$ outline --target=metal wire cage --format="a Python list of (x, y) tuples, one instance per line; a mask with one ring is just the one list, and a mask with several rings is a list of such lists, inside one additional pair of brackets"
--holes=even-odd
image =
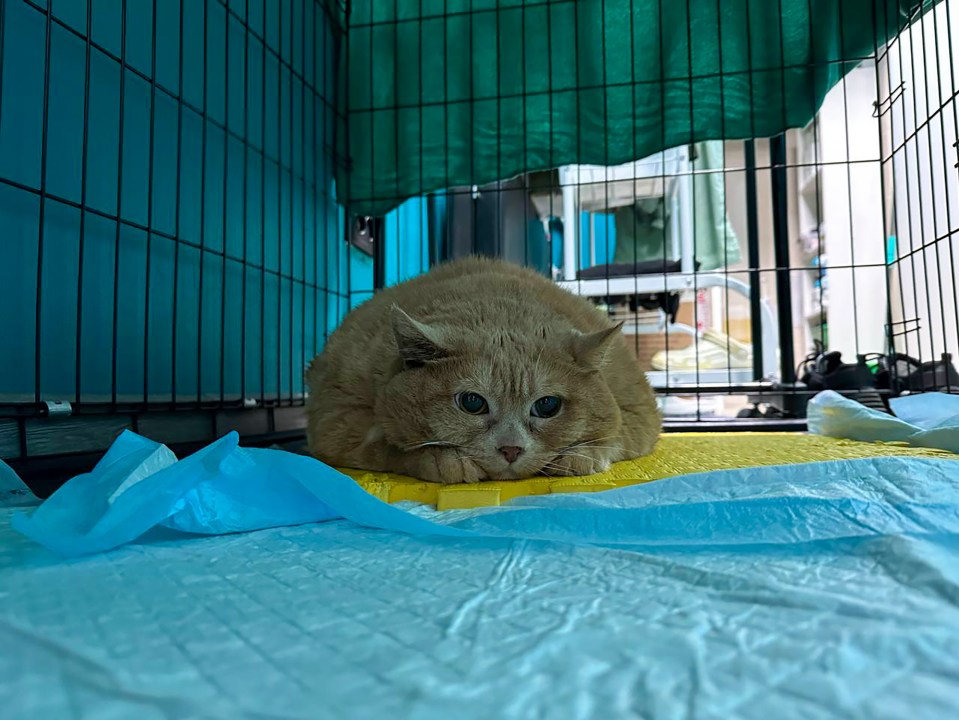
[(292, 441), (302, 433), (303, 368), (351, 306), (444, 260), (471, 253), (498, 255), (535, 268), (625, 321), (629, 340), (659, 391), (668, 428), (802, 427), (805, 400), (817, 387), (807, 379), (851, 369), (844, 390), (885, 398), (902, 391), (954, 389), (951, 355), (959, 352), (956, 54), (956, 2), (762, 0), (478, 0), (345, 3), (316, 0), (0, 0), (0, 298), (0, 457), (51, 487), (129, 428), (185, 450), (234, 428), (252, 442)]
[(249, 1), (42, 2), (4, 0), (0, 2), (0, 286), (6, 309), (0, 322), (0, 454), (28, 473), (36, 465), (45, 477), (68, 456), (102, 450), (121, 429), (130, 428), (172, 444), (202, 443), (230, 429), (275, 440), (301, 427), (298, 408), (304, 400), (303, 367), (349, 308), (350, 296), (349, 260), (333, 186), (334, 149), (340, 118), (334, 96), (336, 59), (343, 36), (335, 5), (304, 0), (279, 2)]

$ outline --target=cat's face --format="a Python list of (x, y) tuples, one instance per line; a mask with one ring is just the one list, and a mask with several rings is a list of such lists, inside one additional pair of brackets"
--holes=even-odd
[(468, 329), (423, 325), (395, 308), (392, 319), (403, 368), (387, 385), (376, 418), (391, 443), (407, 450), (430, 445), (451, 447), (477, 464), (489, 479), (519, 479), (546, 471), (561, 454), (575, 453), (577, 445), (588, 443), (599, 448), (612, 445), (621, 423), (617, 404), (598, 370), (610, 341), (618, 334), (618, 328), (586, 336), (565, 328), (541, 328), (539, 332), (513, 336), (507, 331), (481, 337)]

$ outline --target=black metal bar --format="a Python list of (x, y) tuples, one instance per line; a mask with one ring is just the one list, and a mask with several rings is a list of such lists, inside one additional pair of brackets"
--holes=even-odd
[[(426, 241), (428, 245), (427, 270), (438, 264), (441, 256), (441, 250), (439, 246), (442, 237), (440, 227), (434, 227), (433, 220), (435, 216), (436, 195), (431, 193), (426, 196)], [(418, 26), (417, 62), (418, 86), (418, 100), (421, 106), (424, 100), (424, 80), (423, 59), (424, 37), (422, 21)], [(419, 188), (425, 188), (422, 156), (419, 168)], [(419, 142), (422, 149), (424, 142), (424, 124), (421, 119), (419, 126)], [(418, 7), (418, 14), (422, 15), (423, 0), (419, 0)]]
[[(328, 322), (333, 289), (329, 280), (329, 242), (330, 231), (329, 222), (323, 222), (322, 233), (322, 245), (323, 259), (322, 263), (317, 262), (316, 268), (318, 285), (320, 269), (324, 273), (322, 282), (323, 292), (322, 318), (317, 318), (317, 330), (321, 327), (324, 347), (329, 336), (329, 327)], [(338, 88), (340, 49), (348, 58), (349, 50), (348, 38), (343, 36), (341, 41), (336, 35), (333, 39), (334, 53), (334, 77)], [(314, 132), (321, 142), (325, 141), (328, 133), (327, 125), (328, 113), (323, 111), (316, 118)], [(348, 119), (349, 98), (347, 93), (343, 100), (344, 136), (342, 140), (347, 148), (346, 167), (349, 168), (349, 138)], [(329, 166), (325, 156), (320, 155), (322, 165), (315, 169), (317, 178), (324, 178), (330, 173), (335, 173), (335, 169)], [(335, 115), (332, 133), (334, 147), (338, 152), (341, 132), (339, 116)], [(321, 54), (321, 58), (326, 58), (328, 53), (328, 34), (324, 32)], [(323, 208), (327, 207), (329, 202), (326, 188), (324, 188), (322, 198)], [(327, 74), (324, 66), (321, 81), (318, 77), (317, 82), (322, 82), (321, 87), (326, 87)], [(346, 177), (347, 195), (350, 187), (349, 171)], [(344, 19), (344, 25), (348, 25), (348, 14)], [(334, 96), (338, 100), (338, 95), (334, 90)], [(334, 238), (339, 234), (334, 230)], [(350, 218), (347, 210), (346, 219)], [(320, 240), (319, 231), (316, 239)]]
[[(259, 335), (260, 345), (259, 364), (260, 386), (259, 401), (262, 405), (266, 399), (266, 358), (265, 354), (266, 324), (265, 308), (266, 302), (266, 188), (267, 129), (266, 125), (267, 71), (266, 59), (267, 55), (267, 3), (263, 2), (262, 6), (263, 36), (261, 43), (261, 105), (260, 110), (261, 120), (260, 193), (260, 216), (261, 220), (260, 235), (260, 301), (259, 305), (260, 315), (260, 331)], [(277, 59), (282, 62), (282, 57)]]
[[(88, 3), (86, 15), (86, 32), (84, 68), (84, 86), (81, 169), (79, 245), (77, 273), (78, 277), (77, 294), (76, 327), (77, 337), (82, 337), (83, 317), (83, 300), (82, 281), (84, 270), (84, 263), (86, 232), (86, 211), (88, 167), (90, 91), (91, 49), (90, 36), (92, 32), (92, 3)], [(78, 345), (75, 357), (75, 403), (81, 404), (81, 384), (82, 354)], [(2, 42), (0, 42), (0, 62), (2, 62)], [(2, 7), (0, 7), (0, 26), (2, 26)]]
[[(352, 276), (349, 246), (337, 245), (336, 260), (337, 264), (336, 273), (336, 287), (338, 292), (347, 298), (347, 309), (352, 301)], [(350, 23), (352, 15), (352, 0), (345, 0), (344, 17), (344, 31), (341, 36), (334, 36), (334, 58), (340, 58), (339, 52), (341, 37), (348, 66), (350, 54)], [(352, 107), (351, 102), (352, 96), (348, 89), (340, 95), (338, 88), (334, 94), (337, 99), (342, 98), (344, 105), (343, 113), (345, 130), (346, 150), (348, 167), (352, 170), (352, 144), (349, 118)], [(341, 287), (340, 252), (344, 252), (346, 256), (346, 263), (345, 293)], [(352, 175), (349, 171), (346, 175), (347, 181), (347, 196), (352, 200), (351, 180)], [(351, 216), (351, 209), (347, 205), (345, 215), (345, 222), (348, 223)], [(338, 122), (334, 120), (333, 137), (338, 138)], [(334, 83), (338, 83), (341, 76), (337, 69), (334, 75)], [(374, 165), (370, 164), (371, 175), (375, 178)], [(338, 299), (336, 317), (339, 321), (339, 301)], [(375, 185), (371, 185), (372, 193), (375, 197)], [(371, 45), (370, 50), (372, 58), (373, 49), (371, 32)], [(370, 62), (370, 69), (372, 75), (374, 63)], [(374, 130), (371, 125), (371, 135)]]
[[(226, 339), (227, 271), (226, 251), (229, 245), (228, 199), (230, 167), (229, 163), (230, 151), (230, 136), (224, 133), (223, 138), (223, 154), (221, 186), (221, 229), (224, 254), (220, 264), (220, 303), (219, 354), (219, 399), (221, 403), (225, 402)], [(230, 127), (230, 79), (232, 74), (240, 70), (232, 66), (230, 55), (230, 15), (226, 12), (224, 23), (224, 126)]]
[(46, 16), (44, 62), (44, 80), (41, 125), (42, 129), (41, 150), (39, 220), (37, 250), (37, 293), (35, 303), (35, 356), (34, 360), (35, 370), (35, 402), (39, 405), (42, 399), (41, 375), (42, 367), (41, 357), (42, 303), (45, 228), (46, 220), (46, 183), (47, 165), (50, 68), (52, 11), (48, 10)]
[(440, 263), (442, 259), (442, 230), (438, 224), (434, 224), (434, 219), (436, 216), (437, 195), (432, 193), (427, 196), (427, 228), (429, 240), (429, 267), (432, 267)]
[[(127, 53), (127, 7), (125, 2), (121, 9), (121, 49), (119, 105), (118, 162), (118, 168), (116, 202), (116, 210), (118, 218), (123, 215), (122, 201), (125, 134), (125, 116), (126, 100), (125, 89)], [(114, 247), (114, 266), (111, 365), (111, 397), (113, 404), (117, 402), (119, 335), (118, 317), (119, 311), (119, 284), (116, 274), (119, 263), (121, 240), (121, 225), (118, 221), (115, 228)], [(79, 343), (83, 340), (78, 338), (78, 353), (80, 350)]]
[[(394, 187), (398, 195), (402, 193), (401, 176), (399, 164), (399, 154), (402, 146), (399, 113), (397, 113), (394, 123), (394, 140), (396, 151), (395, 183)], [(402, 254), (404, 238), (400, 236), (401, 231), (400, 212), (395, 213), (396, 221), (396, 232), (392, 239), (395, 244), (396, 254), (396, 282), (402, 281)], [(382, 234), (375, 236), (375, 245), (387, 245), (387, 229), (384, 221)], [(400, 97), (400, 75), (397, 71), (394, 75), (394, 93), (396, 97)], [(393, 39), (395, 48), (400, 48), (399, 25), (394, 25)], [(394, 16), (399, 15), (399, 0), (394, 0), (393, 5)], [(421, 170), (424, 164), (422, 156), (423, 146), (421, 141), (419, 148), (421, 156), (419, 165)], [(387, 280), (384, 267), (382, 281), (383, 285), (374, 289), (380, 289), (386, 285)], [(347, 245), (346, 250), (349, 258), (353, 251), (352, 245)], [(383, 258), (387, 257), (388, 249), (383, 247)], [(420, 238), (421, 242), (426, 241), (422, 234)], [(422, 188), (422, 182), (419, 187)]]
[[(276, 288), (276, 362), (275, 374), (276, 378), (276, 401), (282, 400), (283, 339), (282, 335), (283, 321), (283, 282), (278, 280)], [(276, 177), (276, 260), (277, 266), (282, 272), (284, 265), (283, 178), (282, 162), (278, 162)], [(279, 158), (283, 159), (283, 108), (284, 66), (278, 63), (276, 81), (277, 85), (276, 94), (276, 132), (277, 154)], [(283, 3), (279, 3), (277, 21), (278, 56), (283, 58), (284, 42)]]
[[(200, 154), (201, 160), (199, 212), (199, 230), (200, 250), (197, 261), (198, 265), (196, 367), (196, 399), (199, 403), (203, 398), (203, 351), (204, 325), (203, 321), (204, 307), (204, 270), (206, 257), (205, 252), (207, 245), (206, 231), (207, 211), (207, 179), (209, 172), (207, 165), (208, 130), (205, 118), (201, 126), (201, 145)], [(210, 7), (204, 4), (202, 31), (203, 35), (203, 51), (202, 72), (204, 80), (202, 98), (204, 113), (209, 112), (210, 61), (209, 44), (209, 23)], [(174, 332), (178, 325), (174, 324)]]
[[(6, 8), (6, 0), (0, 0), (0, 66), (2, 65), (4, 54), (4, 40), (6, 20), (5, 16)], [(0, 118), (2, 117), (3, 87), (3, 76), (2, 67), (0, 67)], [(89, 21), (88, 24), (88, 30), (87, 35), (89, 35)]]
[(760, 248), (758, 214), (756, 159), (754, 140), (746, 140), (745, 145), (746, 216), (747, 226), (747, 261), (749, 270), (750, 298), (750, 317), (751, 341), (753, 352), (753, 377), (757, 380), (762, 379), (764, 364), (762, 334), (762, 312), (761, 299)]
[[(296, 235), (294, 206), (295, 202), (295, 173), (291, 170), (287, 188), (289, 207), (289, 270), (292, 278), (289, 282), (288, 341), (288, 390), (290, 399), (294, 398), (294, 368), (295, 346), (294, 312), (296, 280), (295, 264), (296, 248), (295, 239)], [(294, 144), (295, 138), (295, 119), (294, 104), (295, 87), (294, 80), (291, 75), (288, 80), (289, 94), (289, 122), (287, 130), (290, 134), (288, 143), (291, 169), (294, 167), (296, 150)], [(289, 52), (291, 65), (295, 66), (296, 56), (296, 27), (295, 8), (292, 2), (289, 6)]]
[(779, 135), (770, 139), (770, 151), (772, 170), (773, 235), (776, 270), (776, 289), (781, 371), (781, 375), (783, 383), (793, 383), (796, 378), (793, 326), (791, 280), (789, 250), (788, 207), (788, 197), (785, 135)]
[[(300, 216), (301, 263), (300, 350), (299, 357), (302, 362), (308, 362), (307, 355), (309, 349), (309, 358), (313, 356), (313, 348), (307, 348), (306, 318), (307, 314), (307, 227), (307, 196), (305, 179), (307, 164), (306, 156), (308, 145), (307, 141), (308, 133), (306, 125), (307, 112), (306, 111), (309, 86), (304, 82), (300, 82), (300, 174), (304, 178), (301, 182)], [(307, 37), (312, 38), (311, 44), (315, 49), (315, 20), (309, 21), (309, 36), (307, 33), (308, 7), (312, 7), (315, 13), (315, 6), (309, 6), (306, 0), (302, 3), (301, 36), (300, 46), (301, 54), (301, 72), (306, 77), (306, 65), (309, 54), (307, 50)], [(291, 379), (297, 377), (296, 384), (300, 390), (300, 395), (304, 394), (306, 389), (304, 384), (303, 373), (304, 368), (300, 367), (299, 377), (295, 373), (295, 369), (291, 370)], [(296, 367), (291, 359), (291, 368)]]
[[(171, 402), (175, 405), (177, 401), (177, 345), (176, 318), (178, 313), (179, 261), (181, 226), (181, 196), (183, 145), (183, 118), (185, 110), (183, 102), (177, 105), (177, 140), (175, 206), (174, 262), (171, 319), (171, 379), (170, 392)], [(179, 29), (180, 39), (178, 53), (178, 94), (183, 97), (184, 67), (184, 19), (187, 0), (179, 0)], [(144, 403), (149, 400), (148, 357), (149, 339), (148, 334), (144, 339)], [(149, 290), (147, 291), (147, 300), (146, 324), (149, 325)], [(148, 277), (150, 260), (148, 251), (147, 257)], [(150, 241), (150, 235), (148, 230), (148, 250)]]
[(242, 234), (242, 258), (240, 268), (240, 301), (239, 396), (241, 401), (246, 398), (247, 320), (247, 270), (248, 250), (249, 156), (250, 152), (249, 109), (249, 102), (250, 28), (250, 0), (245, 0), (242, 25), (244, 33), (243, 52), (243, 100), (242, 105), (243, 119), (242, 123), (243, 133), (243, 164), (242, 207), (243, 211)]
[[(154, 222), (154, 176), (155, 168), (154, 161), (155, 147), (155, 119), (157, 90), (156, 86), (157, 64), (157, 37), (158, 0), (152, 1), (151, 48), (150, 97), (149, 108), (149, 138), (147, 180), (148, 184), (147, 193), (147, 219), (148, 235), (152, 230)], [(144, 317), (144, 388), (146, 388), (149, 363), (149, 318), (145, 312)], [(115, 280), (115, 286), (119, 287), (119, 247), (118, 247), (117, 263), (114, 268)], [(122, 214), (118, 207), (118, 215)], [(119, 312), (115, 307), (114, 312)]]
[[(374, 261), (373, 264), (373, 283), (375, 292), (386, 288), (386, 279), (387, 249), (385, 239), (385, 222), (379, 218), (374, 218), (370, 220), (371, 224), (371, 234), (373, 238)], [(347, 251), (349, 252), (349, 245), (347, 245)]]

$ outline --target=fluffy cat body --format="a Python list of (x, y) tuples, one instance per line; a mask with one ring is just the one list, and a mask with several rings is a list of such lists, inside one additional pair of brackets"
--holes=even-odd
[(618, 329), (600, 309), (529, 270), (497, 260), (470, 258), (439, 266), (428, 273), (383, 291), (350, 313), (307, 369), (309, 450), (314, 456), (334, 466), (403, 473), (432, 482), (452, 483), (496, 479), (516, 479), (538, 475), (584, 475), (605, 470), (610, 463), (650, 453), (662, 427), (652, 390)]

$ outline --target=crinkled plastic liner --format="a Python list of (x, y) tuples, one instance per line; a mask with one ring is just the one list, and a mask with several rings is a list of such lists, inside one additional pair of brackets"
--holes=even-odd
[[(413, 718), (420, 720), (515, 718), (778, 718), (952, 718), (959, 684), (955, 652), (959, 644), (959, 461), (889, 457), (726, 471), (678, 477), (603, 493), (531, 497), (505, 508), (449, 513), (388, 508), (331, 477), (316, 513), (351, 515), (351, 519), (206, 538), (159, 531), (106, 555), (63, 560), (0, 526), (0, 706), (10, 718)], [(105, 544), (105, 520), (120, 507), (129, 518), (146, 518), (153, 493), (136, 493), (163, 473), (191, 488), (177, 500), (173, 492), (148, 515), (198, 530), (237, 529), (286, 517), (278, 504), (270, 514), (245, 514), (248, 503), (215, 491), (217, 480), (238, 480), (271, 455), (236, 453), (235, 440), (226, 439), (191, 466), (179, 462), (127, 486), (98, 516), (72, 525), (74, 536)], [(308, 471), (319, 484), (323, 466), (297, 459), (284, 472)], [(290, 481), (273, 465), (269, 477), (284, 497)], [(111, 527), (126, 527), (125, 537), (137, 529), (118, 516)], [(215, 513), (203, 499), (208, 489), (217, 500)], [(143, 458), (160, 457), (136, 441)]]
[(373, 498), (352, 480), (315, 459), (276, 450), (239, 448), (237, 433), (231, 433), (179, 462), (168, 448), (126, 430), (117, 440), (91, 473), (71, 479), (31, 514), (16, 514), (11, 521), (15, 529), (61, 555), (69, 557), (106, 551), (134, 540), (156, 526), (197, 534), (222, 534), (346, 518), (363, 525), (403, 532), (429, 532), (439, 534), (461, 534), (457, 530), (440, 527)]

